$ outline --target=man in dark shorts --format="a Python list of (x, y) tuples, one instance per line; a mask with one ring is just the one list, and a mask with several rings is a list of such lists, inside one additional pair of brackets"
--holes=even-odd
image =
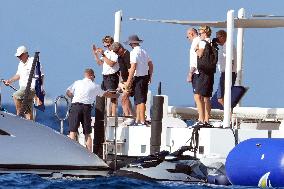
[[(118, 42), (114, 42), (111, 47), (111, 48), (118, 56), (118, 60), (120, 71), (121, 85), (122, 85), (127, 81), (129, 74), (129, 70), (131, 66), (130, 63), (130, 52), (126, 49)], [(132, 116), (133, 114), (133, 112), (131, 106), (131, 102), (129, 98), (131, 93), (124, 91), (123, 92), (121, 101), (123, 110), (124, 116)]]
[(72, 85), (67, 88), (66, 95), (71, 98), (72, 98), (72, 102), (69, 114), (69, 122), (70, 138), (76, 141), (78, 129), (81, 122), (83, 130), (85, 137), (86, 146), (89, 151), (92, 151), (92, 142), (91, 135), (92, 131), (91, 124), (91, 109), (92, 109), (91, 105), (95, 100), (97, 96), (115, 97), (118, 95), (103, 91), (99, 85), (94, 82), (95, 75), (93, 69), (86, 69), (84, 72), (84, 79), (75, 81)]
[[(112, 37), (110, 36), (105, 36), (102, 40), (103, 44), (106, 49), (104, 50), (101, 48), (96, 48), (95, 44), (94, 46), (93, 44), (93, 52), (95, 56), (96, 61), (98, 64), (103, 66), (103, 72), (102, 70), (103, 77), (103, 81), (101, 86), (103, 90), (115, 91), (118, 87), (119, 81), (119, 65), (117, 62), (118, 56), (111, 50), (111, 46), (114, 41)], [(107, 113), (112, 116), (115, 116), (116, 112), (117, 103), (116, 99), (111, 99), (111, 111)], [(101, 58), (98, 57), (99, 53), (101, 56)]]
[(129, 74), (126, 84), (125, 82), (126, 88), (130, 88), (132, 85), (132, 89), (134, 93), (134, 102), (136, 106), (136, 121), (137, 125), (145, 125), (145, 117), (146, 105), (148, 89), (148, 85), (150, 82), (152, 77), (153, 69), (153, 64), (148, 54), (145, 50), (141, 48), (140, 43), (142, 42), (137, 35), (133, 35), (128, 37), (128, 41), (124, 42), (132, 47), (132, 51), (130, 53), (130, 62), (131, 66), (129, 70)]
[[(200, 97), (200, 108), (198, 112), (199, 114), (199, 124), (201, 124), (208, 125), (211, 111), (211, 106), (210, 97), (212, 96), (214, 80), (214, 73), (207, 73), (202, 70), (198, 69), (199, 73), (197, 85), (196, 90), (198, 95), (199, 93)], [(212, 32), (210, 27), (208, 26), (201, 26), (199, 29), (200, 42), (199, 43), (195, 48), (198, 57), (197, 62), (197, 66), (201, 60), (202, 62), (204, 57), (204, 50), (207, 43), (207, 42), (211, 43), (210, 37)]]
[[(187, 77), (187, 81), (192, 83), (192, 85), (194, 96), (194, 100), (195, 100), (198, 112), (200, 112), (201, 107), (201, 102), (200, 102), (202, 99), (200, 95), (201, 94), (198, 94), (196, 89), (198, 84), (199, 73), (197, 67), (197, 54), (195, 51), (195, 47), (199, 44), (200, 38), (199, 38), (197, 30), (194, 28), (189, 28), (187, 31), (187, 38), (191, 43), (190, 52), (189, 50), (190, 55), (190, 59), (189, 72)], [(199, 116), (197, 124), (199, 124), (200, 120), (202, 120), (202, 117), (199, 117), (203, 114), (199, 114)]]
[[(218, 69), (220, 73), (220, 77), (217, 92), (217, 98), (219, 103), (223, 106), (224, 104), (224, 96), (225, 80), (225, 76), (226, 58), (226, 41), (227, 35), (226, 31), (222, 30), (220, 30), (216, 32), (216, 34), (217, 42), (219, 46), (218, 57)], [(236, 79), (237, 75), (236, 56), (236, 49), (234, 45), (233, 47), (233, 51), (232, 70), (232, 86), (234, 86)]]

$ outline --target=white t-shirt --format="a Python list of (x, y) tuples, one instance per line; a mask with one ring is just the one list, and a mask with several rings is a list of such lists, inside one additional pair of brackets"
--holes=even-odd
[(143, 76), (148, 75), (149, 65), (148, 67), (148, 62), (152, 60), (150, 58), (146, 51), (139, 46), (137, 46), (133, 48), (133, 49), (130, 53), (130, 63), (133, 64), (138, 64), (136, 65), (136, 69), (134, 75), (135, 76)]
[[(32, 62), (33, 64), (34, 57), (29, 57), (26, 63), (24, 63), (21, 61), (19, 62), (18, 67), (16, 74), (20, 76), (19, 83), (20, 88), (22, 87), (26, 87), (27, 85), (28, 80), (30, 72), (32, 67)], [(31, 85), (31, 89), (34, 89), (35, 87), (35, 78), (33, 78), (32, 81)], [(43, 73), (42, 65), (41, 68), (41, 75), (45, 75)]]
[[(200, 39), (200, 41), (199, 41), (199, 49), (205, 49), (206, 43), (205, 41), (209, 42), (210, 44), (211, 41), (210, 38), (206, 38), (203, 40)], [(204, 41), (204, 40), (206, 40)]]
[[(225, 72), (226, 58), (226, 44), (225, 42), (223, 46), (220, 45), (219, 47), (218, 54), (218, 70), (221, 72)], [(234, 45), (233, 46), (233, 51), (232, 60), (234, 60), (232, 66), (232, 72), (236, 72), (237, 70), (236, 49)]]
[(107, 49), (107, 50), (104, 51), (104, 55), (109, 59), (114, 62), (116, 62), (113, 67), (109, 66), (104, 60), (103, 66), (103, 69), (102, 74), (104, 75), (108, 75), (116, 73), (118, 70), (119, 72), (119, 64), (117, 63), (118, 55), (112, 51), (111, 51)]
[(190, 50), (190, 70), (192, 67), (196, 68), (194, 72), (194, 73), (198, 74), (199, 73), (197, 69), (197, 53), (195, 52), (195, 48), (199, 42), (200, 40), (200, 38), (199, 37), (195, 37), (192, 42)]
[(72, 103), (77, 103), (75, 102), (86, 104), (92, 104), (95, 100), (97, 95), (98, 96), (103, 96), (104, 92), (105, 93), (98, 84), (94, 83), (91, 79), (85, 78), (84, 79), (75, 81), (72, 85), (67, 88), (73, 95)]

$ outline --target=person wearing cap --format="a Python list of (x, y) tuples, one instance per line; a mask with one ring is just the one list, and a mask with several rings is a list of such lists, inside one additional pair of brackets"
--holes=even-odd
[[(94, 46), (93, 44), (93, 51), (96, 61), (98, 64), (103, 66), (103, 70), (102, 72), (103, 76), (103, 80), (101, 86), (103, 90), (115, 91), (118, 87), (119, 81), (119, 64), (117, 63), (118, 55), (111, 50), (110, 48), (112, 44), (114, 41), (112, 37), (110, 36), (105, 36), (102, 40), (103, 44), (106, 49), (104, 50), (101, 48), (96, 48), (95, 44)], [(111, 110), (108, 114), (112, 116), (115, 116), (116, 112), (117, 103), (116, 99), (111, 99)], [(100, 54), (101, 58), (98, 58)]]
[(126, 84), (125, 82), (126, 88), (128, 88), (132, 87), (132, 89), (134, 93), (134, 102), (136, 106), (136, 123), (140, 125), (145, 125), (145, 113), (146, 107), (145, 105), (147, 100), (148, 86), (151, 80), (153, 72), (153, 64), (151, 59), (147, 52), (143, 49), (141, 48), (140, 43), (143, 41), (136, 35), (131, 35), (125, 43), (125, 44), (129, 44), (132, 48), (132, 50), (130, 53), (130, 62), (131, 66), (129, 70), (129, 74)]
[[(209, 121), (211, 109), (211, 105), (210, 98), (212, 96), (214, 80), (214, 72), (213, 74), (209, 74), (202, 71), (203, 70), (198, 70), (199, 72), (198, 80), (196, 90), (199, 95), (199, 100), (198, 98), (197, 103), (199, 103), (199, 105), (197, 105), (199, 116), (199, 118), (197, 124), (200, 125), (209, 125)], [(206, 26), (201, 26), (199, 29), (200, 42), (198, 44), (195, 48), (195, 50), (197, 54), (197, 64), (201, 59), (203, 55), (206, 44), (211, 42), (210, 37), (212, 32), (210, 27), (205, 25)]]
[(72, 102), (69, 114), (69, 120), (68, 118), (70, 132), (69, 137), (76, 141), (77, 137), (78, 128), (81, 122), (83, 129), (83, 133), (85, 137), (86, 148), (90, 151), (92, 151), (92, 142), (91, 135), (92, 131), (91, 122), (91, 115), (92, 105), (96, 98), (96, 96), (104, 96), (108, 97), (117, 98), (117, 94), (113, 94), (102, 90), (99, 85), (94, 82), (95, 76), (94, 71), (88, 67), (84, 72), (84, 77), (82, 80), (78, 80), (68, 87), (66, 91), (66, 95), (71, 98), (72, 98)]
[(122, 82), (120, 84), (123, 92), (121, 101), (123, 110), (124, 116), (132, 116), (133, 114), (133, 112), (131, 106), (131, 102), (129, 98), (130, 97), (130, 93), (126, 91), (125, 91), (123, 86), (126, 81), (127, 83), (128, 75), (129, 77), (130, 61), (130, 52), (122, 46), (122, 44), (118, 42), (114, 42), (111, 47), (111, 48), (118, 56), (118, 61), (120, 73), (120, 77)]
[[(26, 47), (25, 46), (21, 46), (17, 48), (15, 55), (19, 60), (20, 60), (16, 74), (8, 80), (4, 80), (4, 84), (7, 85), (11, 85), (14, 81), (19, 81), (19, 87), (20, 87), (13, 95), (13, 99), (15, 104), (16, 110), (17, 115), (19, 115), (21, 110), (23, 100), (25, 95), (25, 91), (28, 81), (33, 62), (34, 58), (35, 57), (29, 57), (28, 51)], [(26, 119), (28, 119), (32, 120), (33, 118), (33, 110), (32, 112), (33, 104), (33, 100), (35, 96), (35, 78), (32, 79), (30, 96), (28, 96), (29, 104), (28, 110), (26, 114), (25, 115)], [(43, 76), (43, 71), (42, 73), (42, 78)]]
[[(216, 34), (217, 42), (220, 47), (218, 53), (218, 69), (220, 73), (220, 77), (217, 92), (217, 98), (219, 103), (223, 106), (224, 104), (224, 93), (225, 79), (225, 75), (226, 57), (226, 39), (227, 35), (226, 31), (222, 30), (220, 30), (216, 32)], [(234, 45), (233, 47), (233, 51), (232, 70), (232, 86), (234, 86), (236, 79), (237, 75), (236, 58), (236, 49)]]

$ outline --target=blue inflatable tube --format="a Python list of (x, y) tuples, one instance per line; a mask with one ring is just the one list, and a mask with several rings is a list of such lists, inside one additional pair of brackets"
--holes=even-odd
[(226, 160), (225, 169), (226, 167), (226, 173), (229, 180), (233, 185), (251, 186), (266, 187), (284, 187), (284, 139), (258, 138), (260, 139), (250, 139), (242, 142), (235, 147), (229, 154)]

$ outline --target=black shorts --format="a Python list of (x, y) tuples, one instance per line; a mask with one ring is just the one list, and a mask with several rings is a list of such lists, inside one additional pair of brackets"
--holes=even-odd
[(146, 103), (147, 99), (148, 87), (149, 80), (149, 76), (147, 75), (145, 76), (135, 76), (134, 79), (132, 89), (134, 93), (134, 101), (135, 105), (141, 104), (142, 103)]
[(192, 76), (192, 84), (193, 92), (195, 95), (197, 91), (196, 90), (198, 79), (198, 75), (200, 74), (197, 74), (193, 73)]
[(107, 90), (114, 91), (118, 88), (119, 80), (119, 72), (116, 72), (116, 73), (108, 75), (103, 75), (103, 80), (101, 86), (102, 90), (107, 91)]
[(69, 130), (72, 132), (77, 132), (81, 122), (83, 128), (83, 132), (84, 134), (88, 134), (92, 133), (91, 122), (91, 112), (92, 108), (90, 104), (76, 103), (72, 103), (69, 114)]
[(196, 87), (196, 94), (198, 94), (204, 97), (210, 97), (212, 96), (214, 81), (214, 74), (206, 74), (202, 72), (198, 74), (198, 79)]

